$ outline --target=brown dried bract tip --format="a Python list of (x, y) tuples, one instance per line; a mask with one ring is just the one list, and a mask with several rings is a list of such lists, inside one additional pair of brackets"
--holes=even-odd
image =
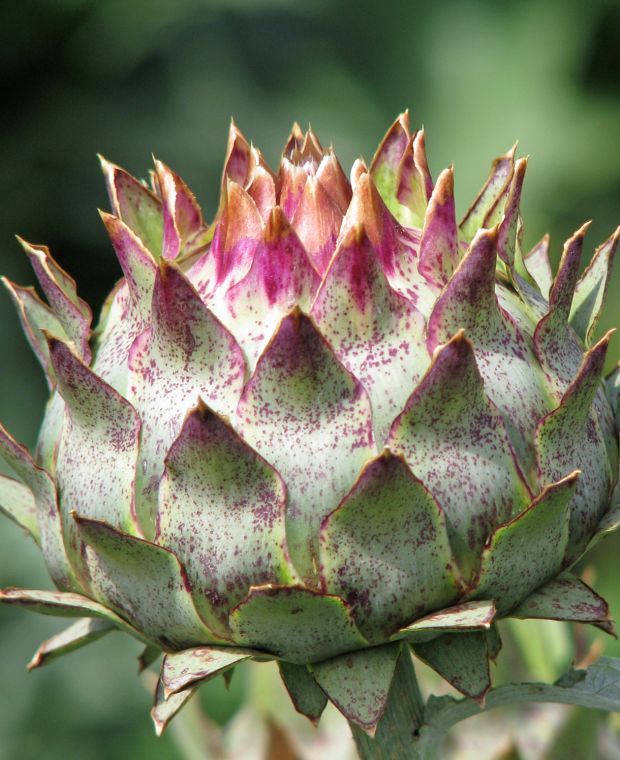
[(264, 241), (267, 243), (277, 241), (290, 231), (290, 224), (285, 214), (280, 206), (274, 206), (271, 210), (265, 224)]

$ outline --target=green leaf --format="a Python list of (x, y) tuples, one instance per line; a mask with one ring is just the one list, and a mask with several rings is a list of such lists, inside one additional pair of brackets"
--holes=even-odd
[(142, 539), (121, 533), (105, 523), (76, 516), (79, 535), (84, 544), (84, 562), (93, 594), (102, 602), (130, 621), (152, 642), (157, 642), (163, 649), (184, 648), (200, 644), (217, 643), (222, 641), (206, 627), (199, 617), (192, 600), (191, 589), (184, 571), (177, 558), (171, 551)]
[(380, 642), (400, 627), (432, 610), (443, 607), (458, 598), (459, 592), (443, 514), (431, 495), (412, 474), (405, 462), (387, 451), (364, 468), (356, 484), (337, 509), (328, 516), (321, 527), (320, 540), (321, 577), (325, 590), (343, 598), (350, 604), (359, 628), (369, 640)]
[(65, 415), (65, 402), (55, 387), (47, 401), (34, 455), (34, 460), (49, 473), (55, 473), (58, 448)]
[(202, 646), (184, 650), (166, 655), (162, 663), (161, 678), (167, 699), (172, 695), (222, 674), (237, 664), (254, 656), (255, 652), (226, 647), (206, 647)]
[[(529, 501), (528, 491), (517, 470), (502, 417), (486, 397), (483, 382), (477, 368), (472, 345), (462, 331), (436, 352), (430, 368), (410, 398), (404, 411), (394, 424), (387, 445), (398, 453), (403, 453), (412, 471), (430, 491), (444, 511), (451, 543), (455, 556), (466, 578), (477, 567), (482, 549), (488, 536), (496, 527), (524, 509)], [(463, 488), (467, 490), (468, 498), (462, 499)]]
[(415, 306), (391, 287), (383, 271), (374, 249), (363, 227), (352, 226), (343, 236), (314, 301), (311, 313), (322, 333), (329, 342), (338, 358), (361, 383), (370, 396), (376, 440), (379, 445), (385, 440), (391, 424), (400, 411), (431, 361), (423, 339), (424, 318)]
[(375, 733), (378, 723), (385, 709), (392, 680), (401, 651), (401, 644), (389, 644), (340, 656), (313, 666), (312, 670), (315, 680), (327, 695), (329, 699), (348, 720), (361, 728), (372, 737)]
[(142, 423), (141, 445), (137, 473), (137, 512), (144, 536), (153, 538), (159, 479), (163, 472), (165, 456), (181, 428), (185, 412), (194, 406), (199, 396), (219, 413), (233, 415), (243, 387), (245, 365), (240, 349), (232, 336), (209, 311), (187, 279), (176, 266), (161, 262), (155, 282), (153, 296), (151, 325), (134, 341), (129, 358), (130, 369), (128, 398), (139, 413)]
[(483, 551), (479, 573), (470, 598), (494, 599), (499, 615), (504, 614), (543, 583), (558, 573), (561, 569), (568, 540), (569, 506), (580, 474), (576, 472), (561, 481), (545, 488), (534, 500), (527, 510), (496, 530), (489, 540)]
[(302, 579), (316, 578), (316, 563), (318, 556), (318, 534), (322, 520), (336, 507), (352, 486), (361, 468), (374, 453), (371, 413), (368, 397), (358, 381), (341, 365), (310, 319), (297, 310), (283, 319), (277, 333), (261, 358), (253, 375), (245, 387), (237, 412), (237, 428), (244, 439), (276, 468), (287, 485), (289, 498), (286, 522), (288, 548), (294, 564)]
[(585, 354), (579, 371), (564, 395), (558, 408), (546, 416), (539, 422), (536, 433), (536, 441), (539, 475), (542, 482), (556, 482), (575, 469), (581, 471), (574, 496), (570, 505), (569, 541), (565, 560), (570, 564), (583, 553), (601, 518), (608, 508), (612, 474), (609, 467), (604, 467), (607, 457), (606, 444), (591, 408), (599, 387), (610, 335), (608, 334)]
[(571, 574), (565, 573), (536, 590), (513, 611), (510, 616), (517, 618), (538, 618), (577, 622), (590, 623), (611, 634), (616, 634), (607, 602), (582, 581)]
[(187, 571), (197, 607), (210, 627), (224, 637), (228, 635), (228, 617), (230, 610), (246, 596), (252, 586), (290, 583), (294, 577), (286, 556), (285, 524), (286, 488), (278, 473), (242, 440), (226, 420), (222, 419), (200, 402), (186, 417), (181, 431), (166, 458), (165, 472), (159, 486), (158, 528), (157, 543), (175, 552)]
[(576, 285), (571, 307), (569, 320), (571, 325), (582, 339), (586, 345), (590, 345), (603, 308), (609, 284), (614, 260), (620, 237), (620, 228), (619, 226), (606, 242), (599, 246), (590, 262), (578, 281)]
[(85, 618), (79, 620), (60, 633), (43, 642), (28, 665), (29, 670), (41, 667), (60, 656), (67, 654), (85, 646), (97, 640), (111, 631), (117, 630), (117, 626), (108, 620), (99, 618)]
[(4, 475), (0, 475), (0, 510), (18, 525), (29, 533), (36, 542), (40, 544), (40, 535), (34, 498), (31, 490), (20, 482)]
[(469, 633), (447, 633), (426, 643), (415, 643), (411, 645), (415, 654), (460, 692), (472, 697), (482, 704), (490, 687), (489, 658), (486, 636), (484, 632), (471, 632)]
[[(508, 684), (491, 689), (486, 696), (484, 710), (511, 705), (537, 702), (566, 704), (613, 712), (620, 712), (620, 659), (603, 657), (586, 670), (572, 670), (553, 685), (541, 683)], [(481, 706), (472, 699), (455, 699), (446, 696), (430, 698), (424, 714), (424, 724), (414, 745), (414, 757), (426, 760), (437, 757), (437, 749), (449, 729), (457, 723), (482, 712)]]
[(392, 638), (405, 638), (411, 642), (426, 642), (444, 633), (465, 633), (480, 630), (485, 631), (489, 630), (496, 613), (494, 601), (475, 601), (473, 602), (466, 602), (431, 614), (414, 622), (397, 632)]
[(327, 703), (327, 697), (318, 685), (310, 671), (306, 665), (298, 665), (280, 660), (278, 664), (279, 672), (293, 704), (297, 712), (306, 716), (316, 727)]
[(238, 644), (271, 653), (285, 660), (298, 664), (317, 662), (363, 647), (368, 644), (357, 629), (349, 607), (338, 597), (322, 594), (303, 587), (269, 587), (251, 589), (249, 596), (233, 610), (230, 616), (230, 625), (234, 639)]

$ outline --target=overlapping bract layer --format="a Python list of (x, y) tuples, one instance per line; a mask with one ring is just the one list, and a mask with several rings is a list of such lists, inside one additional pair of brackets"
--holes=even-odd
[(178, 176), (157, 160), (149, 186), (103, 160), (113, 214), (102, 214), (124, 276), (107, 301), (99, 326), (90, 334), (90, 311), (77, 295), (75, 284), (43, 247), (24, 244), (48, 304), (32, 290), (6, 283), (52, 391), (35, 459), (0, 428), (0, 451), (20, 480), (0, 480), (0, 506), (39, 541), (58, 592), (4, 591), (2, 600), (54, 614), (101, 619), (97, 625), (80, 622), (42, 647), (35, 665), (121, 627), (146, 642), (145, 662), (167, 651), (153, 715), (160, 729), (203, 681), (250, 657), (277, 658), (295, 705), (316, 721), (328, 696), (350, 719), (372, 734), (381, 715), (398, 659), (407, 645), (465, 693), (482, 699), (489, 685), (488, 661), (500, 648), (493, 621), (498, 614), (585, 620), (610, 630), (607, 606), (589, 588), (565, 572), (597, 536), (619, 524), (611, 497), (618, 475), (617, 376), (604, 387), (601, 376), (609, 335), (592, 345), (619, 233), (598, 249), (589, 268), (578, 278), (585, 227), (568, 240), (555, 279), (551, 275), (546, 240), (524, 255), (519, 203), (526, 163), (511, 151), (494, 162), (489, 179), (459, 226), (456, 222), (452, 168), (431, 181), (422, 132), (410, 133), (406, 113), (389, 130), (369, 167), (356, 161), (348, 181), (332, 150), (295, 126), (276, 174), (233, 124), (226, 156), (220, 205), (214, 223), (207, 226), (194, 196)]

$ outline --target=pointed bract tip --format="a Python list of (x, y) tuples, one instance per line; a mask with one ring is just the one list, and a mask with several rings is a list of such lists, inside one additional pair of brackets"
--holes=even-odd
[(184, 278), (183, 272), (173, 260), (167, 260), (162, 257), (157, 263), (158, 269), (158, 278), (161, 285), (165, 285), (169, 283), (170, 280), (176, 276)]
[[(571, 485), (579, 480), (582, 474), (582, 470), (576, 469), (552, 485), (556, 487), (563, 485)], [(547, 485), (543, 490), (551, 488), (553, 486)]]
[(592, 220), (588, 220), (579, 228), (578, 228), (572, 236), (572, 239), (580, 238), (584, 238), (588, 231), (592, 223)]
[[(358, 247), (363, 244), (364, 240), (368, 238), (366, 230), (363, 221), (357, 220), (345, 231), (341, 240), (338, 245), (338, 250), (353, 246)], [(331, 260), (335, 262), (335, 254)]]
[(110, 173), (114, 171), (117, 167), (114, 163), (106, 159), (102, 154), (97, 152), (96, 155), (99, 162), (102, 170), (104, 174)]
[(485, 238), (491, 241), (496, 245), (499, 234), (500, 224), (496, 224), (496, 225), (490, 228), (481, 228), (477, 233), (472, 244), (478, 238)]
[(271, 209), (267, 219), (264, 230), (264, 242), (273, 242), (280, 239), (289, 232), (290, 228), (289, 222), (284, 212), (280, 206), (275, 206)]
[(99, 215), (107, 230), (110, 231), (117, 226), (122, 221), (114, 214), (98, 208), (97, 211)]
[(477, 695), (473, 695), (473, 699), (479, 706), (481, 710), (484, 710), (488, 693), (491, 687), (490, 683), (481, 694)]
[(39, 257), (47, 252), (47, 247), (43, 245), (31, 243), (24, 238), (18, 234), (16, 234), (15, 237), (17, 241), (28, 256), (34, 255)]
[(43, 656), (39, 648), (27, 665), (26, 667), (29, 672), (40, 667), (43, 663)]
[(298, 322), (299, 321), (306, 316), (301, 308), (298, 304), (295, 304), (286, 315), (284, 318), (290, 318)]
[(55, 353), (63, 347), (69, 350), (69, 346), (61, 340), (46, 329), (42, 327), (40, 330), (48, 346), (50, 353)]
[(159, 739), (162, 736), (166, 728), (167, 724), (165, 721), (162, 721), (156, 717), (155, 711), (155, 707), (151, 709), (150, 713), (154, 726), (156, 735)]
[(529, 155), (524, 157), (520, 157), (515, 163), (514, 172), (514, 176), (522, 178), (526, 171), (529, 161)]
[(616, 332), (617, 332), (618, 328), (610, 328), (602, 337), (593, 348), (595, 348), (600, 344), (607, 346)]
[(438, 203), (443, 205), (448, 201), (453, 199), (454, 195), (454, 169), (453, 165), (451, 165), (442, 171), (436, 181), (434, 194)]

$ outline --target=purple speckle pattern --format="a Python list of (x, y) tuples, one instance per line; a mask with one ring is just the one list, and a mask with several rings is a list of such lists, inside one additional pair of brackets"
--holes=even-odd
[(507, 194), (514, 171), (514, 157), (516, 145), (510, 151), (494, 160), (487, 180), (469, 209), (466, 213), (459, 226), (464, 239), (468, 242), (472, 240), (479, 229), (492, 226), (497, 222), (492, 218), (503, 211), (502, 200)]
[(536, 433), (539, 472), (541, 480), (552, 482), (561, 478), (570, 470), (581, 470), (571, 508), (569, 539), (565, 562), (571, 565), (585, 549), (600, 519), (606, 510), (609, 496), (614, 483), (615, 475), (608, 462), (606, 445), (600, 427), (592, 410), (592, 405), (599, 386), (610, 335), (608, 334), (586, 353), (578, 373), (562, 398), (559, 407), (541, 420)]
[(394, 630), (432, 611), (447, 606), (459, 598), (460, 589), (455, 579), (455, 564), (448, 540), (444, 516), (430, 494), (413, 476), (404, 460), (386, 453), (366, 466), (356, 484), (337, 509), (328, 516), (321, 527), (320, 546), (322, 587), (328, 592), (342, 597), (351, 605), (360, 630), (371, 641), (384, 641)]
[(27, 449), (15, 441), (1, 424), (0, 427), (0, 455), (18, 477), (32, 492), (35, 502), (40, 539), (40, 543), (51, 578), (57, 587), (63, 591), (79, 590), (79, 584), (69, 558), (67, 543), (63, 534), (62, 522), (58, 506), (56, 486), (53, 480), (45, 470), (37, 466)]
[(522, 472), (530, 482), (534, 479), (535, 461), (533, 438), (536, 422), (554, 407), (544, 385), (544, 378), (535, 357), (531, 337), (524, 331), (499, 306), (495, 288), (495, 274), (497, 259), (498, 230), (481, 230), (475, 237), (450, 281), (436, 302), (428, 321), (427, 336), (428, 349), (432, 351), (445, 342), (460, 329), (464, 329), (467, 336), (473, 343), (477, 366), (483, 380), (486, 394), (502, 413), (507, 425), (511, 442), (519, 459)]
[(569, 316), (575, 288), (578, 278), (585, 236), (589, 223), (585, 223), (565, 244), (557, 273), (549, 292), (549, 308), (547, 313), (537, 324), (534, 335), (534, 350), (546, 377), (547, 382), (558, 400), (571, 382), (578, 370), (583, 354), (583, 349), (577, 336), (569, 325)]
[(236, 424), (247, 442), (275, 466), (287, 485), (288, 501), (286, 520), (288, 546), (293, 562), (303, 579), (317, 579), (318, 535), (321, 522), (338, 504), (351, 487), (364, 463), (375, 453), (370, 402), (362, 386), (339, 362), (311, 319), (298, 311), (283, 319), (277, 333), (261, 358), (251, 379), (245, 387), (237, 411)]
[[(527, 162), (511, 150), (494, 161), (487, 181), (460, 223), (456, 224), (453, 168), (430, 176), (423, 130), (411, 131), (407, 113), (393, 123), (369, 165), (357, 159), (348, 180), (331, 147), (324, 149), (314, 132), (293, 128), (276, 171), (231, 123), (217, 212), (208, 223), (184, 180), (157, 160), (148, 185), (102, 158), (112, 212), (101, 214), (124, 275), (106, 301), (97, 329), (74, 284), (43, 246), (23, 244), (45, 296), (6, 282), (29, 340), (45, 370), (52, 393), (34, 458), (0, 428), (0, 451), (36, 507), (37, 532), (53, 581), (62, 592), (80, 592), (72, 608), (107, 610), (113, 623), (169, 653), (191, 648), (178, 692), (171, 696), (170, 679), (159, 683), (153, 716), (160, 731), (206, 677), (238, 646), (299, 666), (325, 664), (297, 672), (295, 699), (314, 720), (321, 714), (324, 694), (372, 734), (389, 686), (395, 653), (407, 642), (458, 689), (481, 700), (488, 685), (488, 630), (494, 619), (537, 605), (541, 614), (585, 620), (609, 630), (606, 608), (566, 579), (554, 581), (599, 535), (620, 523), (609, 510), (618, 477), (617, 381), (600, 382), (608, 336), (592, 346), (620, 233), (611, 235), (579, 278), (585, 226), (568, 240), (555, 278), (549, 265), (548, 237), (525, 256), (519, 208)], [(0, 601), (67, 613), (62, 602), (23, 593)], [(348, 698), (376, 667), (378, 674), (359, 704)]]
[[(65, 401), (65, 416), (58, 453), (57, 465), (57, 485), (61, 495), (60, 504), (66, 539), (75, 551), (79, 551), (71, 512), (75, 511), (85, 517), (108, 520), (113, 527), (133, 533), (137, 530), (134, 506), (134, 492), (136, 465), (139, 448), (140, 419), (131, 404), (97, 376), (62, 342), (52, 338), (50, 342), (50, 358), (60, 393)], [(89, 468), (81, 466), (84, 461), (90, 462)]]
[(160, 197), (150, 189), (123, 169), (111, 163), (100, 157), (104, 176), (112, 209), (115, 216), (130, 228), (133, 233), (140, 238), (149, 251), (157, 258), (161, 255), (163, 230), (162, 206)]
[(409, 656), (408, 651), (402, 652), (401, 644), (389, 644), (373, 648), (367, 652), (345, 654), (314, 666), (312, 670), (315, 680), (327, 695), (331, 701), (346, 718), (374, 737), (377, 725), (385, 709), (389, 691), (397, 662), (400, 656)]
[(92, 316), (89, 307), (77, 296), (75, 283), (56, 263), (45, 246), (33, 246), (21, 240), (24, 249), (29, 259), (44, 294), (51, 308), (68, 337), (75, 345), (80, 357), (89, 362), (91, 358), (91, 352), (88, 340), (90, 335)]
[(54, 387), (50, 371), (49, 360), (49, 352), (44, 332), (61, 339), (68, 340), (66, 332), (52, 310), (42, 301), (32, 287), (21, 287), (3, 277), (3, 283), (7, 289), (15, 305), (22, 327), (27, 338), (44, 371), (50, 390)]
[(526, 597), (557, 573), (557, 569), (563, 562), (569, 535), (569, 504), (574, 494), (579, 475), (578, 471), (557, 483), (546, 487), (527, 509), (511, 521), (496, 530), (483, 550), (480, 569), (471, 594), (472, 598), (497, 600), (497, 610), (500, 615), (508, 613), (514, 605)]
[(460, 332), (450, 342), (439, 348), (428, 371), (408, 401), (404, 411), (395, 421), (388, 440), (388, 446), (397, 453), (402, 453), (413, 472), (431, 492), (444, 512), (452, 547), (466, 579), (478, 564), (481, 551), (489, 535), (497, 526), (523, 510), (529, 501), (528, 489), (516, 466), (503, 418), (485, 396), (483, 382), (477, 367), (471, 342)]
[(135, 339), (129, 354), (128, 398), (140, 414), (142, 422), (141, 444), (137, 472), (136, 510), (143, 533), (149, 538), (153, 536), (158, 487), (165, 457), (181, 428), (184, 414), (201, 398), (217, 412), (230, 415), (234, 412), (243, 387), (245, 363), (236, 341), (204, 304), (188, 280), (175, 265), (162, 262), (157, 273), (152, 301), (152, 315), (150, 325)]
[(422, 643), (414, 643), (412, 647), (415, 654), (465, 696), (471, 697), (480, 703), (484, 703), (484, 698), (491, 685), (487, 636), (481, 632), (464, 632), (462, 633), (446, 633), (430, 641)]
[(185, 648), (200, 644), (220, 643), (220, 639), (207, 628), (200, 618), (192, 601), (190, 584), (180, 563), (172, 552), (145, 540), (117, 531), (105, 522), (76, 517), (77, 530), (85, 546), (83, 558), (87, 576), (87, 583), (93, 596), (132, 624), (151, 641), (167, 651)]
[(230, 615), (230, 625), (234, 639), (238, 644), (267, 652), (295, 664), (323, 661), (343, 653), (363, 648), (369, 644), (356, 627), (350, 607), (341, 598), (298, 586), (280, 587), (279, 586), (255, 587)]
[(392, 422), (400, 411), (430, 362), (423, 338), (424, 318), (412, 303), (392, 288), (380, 266), (376, 253), (363, 227), (353, 228), (343, 237), (314, 301), (311, 313), (322, 333), (326, 337), (339, 359), (355, 377), (360, 380), (371, 399), (375, 434), (378, 446), (384, 442)]
[(444, 170), (439, 176), (430, 199), (420, 240), (419, 255), (419, 270), (428, 281), (436, 283), (443, 287), (452, 274), (458, 263), (459, 257), (454, 195), (454, 174), (452, 168)]
[(201, 403), (186, 418), (181, 431), (167, 456), (165, 471), (159, 490), (157, 543), (168, 547), (184, 558), (185, 567), (193, 587), (197, 606), (213, 629), (228, 637), (228, 614), (248, 593), (251, 586), (291, 582), (294, 573), (287, 560), (285, 529), (286, 488), (278, 473), (239, 437), (229, 423)]
[(538, 589), (526, 599), (513, 611), (512, 615), (517, 618), (528, 619), (550, 619), (573, 622), (585, 622), (593, 624), (610, 634), (614, 634), (615, 630), (607, 602), (592, 590), (588, 585), (578, 578), (568, 573), (564, 573)]
[(221, 648), (202, 646), (166, 655), (163, 663), (161, 676), (165, 690), (170, 694), (176, 694), (199, 682), (203, 682), (223, 673), (230, 668), (242, 661), (251, 657), (254, 652), (228, 648)]
[(201, 230), (204, 225), (201, 211), (193, 194), (180, 177), (173, 172), (161, 162), (156, 159), (155, 169), (162, 200), (163, 231), (162, 250), (161, 254), (163, 259), (172, 260), (179, 256), (187, 242)]

